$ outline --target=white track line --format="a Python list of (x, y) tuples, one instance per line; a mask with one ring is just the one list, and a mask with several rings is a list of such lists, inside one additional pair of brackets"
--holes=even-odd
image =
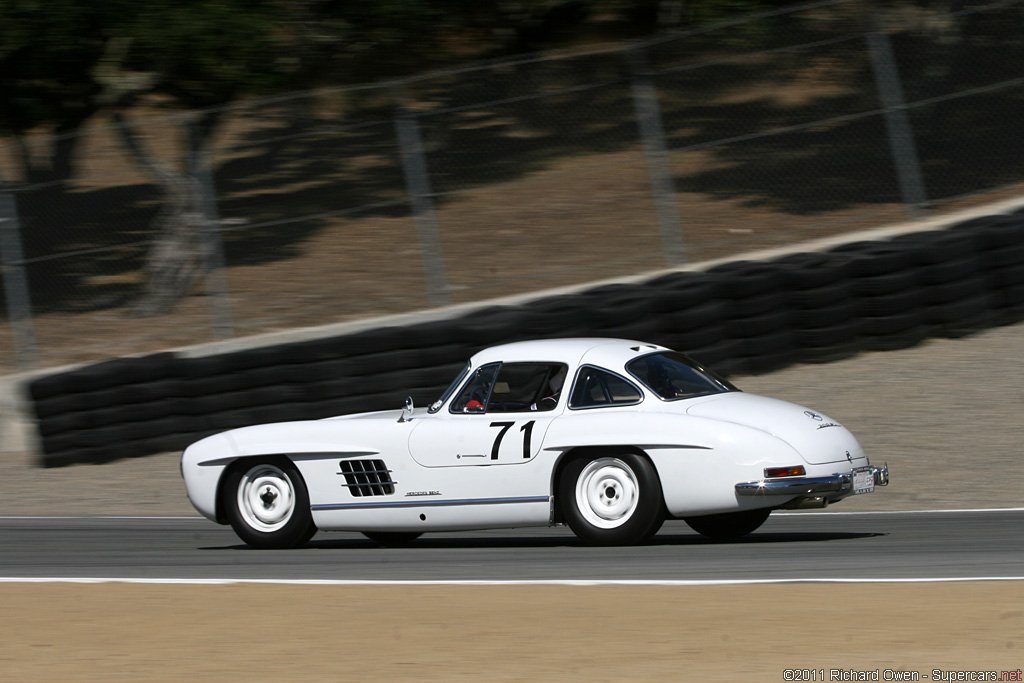
[(121, 515), (11, 515), (0, 515), (0, 520), (154, 520), (159, 521), (163, 520), (198, 521), (206, 521), (206, 518), (199, 515), (183, 516), (161, 516), (157, 515), (143, 516)]
[(878, 515), (891, 514), (895, 515), (904, 514), (966, 513), (1018, 512), (1024, 512), (1024, 508), (1016, 507), (1012, 508), (989, 508), (967, 509), (942, 509), (920, 510), (866, 511), (791, 511), (781, 510), (774, 513), (787, 516), (792, 515), (825, 516)]
[(0, 583), (52, 583), (95, 584), (108, 583), (182, 585), (221, 585), (258, 584), (329, 586), (665, 586), (669, 587), (780, 584), (805, 583), (837, 584), (860, 583), (942, 583), (1009, 581), (1023, 581), (1024, 576), (1001, 577), (979, 576), (980, 577), (922, 578), (806, 578), (714, 580), (512, 580), (505, 581), (455, 580), (321, 580), (257, 579), (185, 579), (163, 578), (70, 578), (0, 577)]

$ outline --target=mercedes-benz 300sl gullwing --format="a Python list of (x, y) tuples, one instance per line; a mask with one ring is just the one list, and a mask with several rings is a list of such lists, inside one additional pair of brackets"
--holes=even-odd
[(403, 409), (245, 427), (207, 437), (185, 449), (181, 468), (191, 503), (208, 519), (231, 526), (244, 543), (261, 548), (297, 547), (319, 530), (360, 532), (381, 544), (406, 543), (427, 532), (558, 525), (565, 524), (585, 543), (598, 545), (641, 544), (657, 532), (666, 519), (682, 519), (696, 532), (712, 538), (733, 538), (755, 531), (775, 509), (820, 508), (888, 483), (888, 467), (872, 466), (855, 437), (835, 419), (801, 406), (743, 392), (681, 352), (636, 341), (593, 338), (519, 342), (489, 348), (473, 356), (439, 399), (429, 407), (415, 408), (408, 399)]

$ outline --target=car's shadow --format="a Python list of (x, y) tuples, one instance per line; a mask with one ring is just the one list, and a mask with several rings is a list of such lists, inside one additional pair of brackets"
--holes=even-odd
[[(756, 533), (736, 539), (711, 539), (694, 533), (686, 534), (660, 534), (644, 544), (633, 546), (616, 546), (608, 547), (590, 546), (574, 536), (469, 536), (462, 538), (450, 535), (435, 537), (427, 535), (405, 544), (381, 545), (368, 539), (347, 534), (342, 538), (323, 537), (314, 539), (302, 547), (288, 552), (343, 549), (347, 551), (367, 550), (372, 551), (391, 551), (425, 549), (457, 549), (562, 548), (577, 548), (591, 550), (637, 549), (670, 546), (685, 546), (774, 545), (790, 543), (821, 543), (831, 541), (854, 540), (886, 536), (885, 532), (778, 532)], [(200, 550), (258, 550), (243, 544), (199, 547)]]

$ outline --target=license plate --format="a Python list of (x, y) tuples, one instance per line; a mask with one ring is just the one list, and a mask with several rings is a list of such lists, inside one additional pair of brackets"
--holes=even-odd
[(853, 471), (853, 494), (860, 494), (873, 492), (874, 488), (874, 476), (873, 471), (869, 468), (858, 469)]

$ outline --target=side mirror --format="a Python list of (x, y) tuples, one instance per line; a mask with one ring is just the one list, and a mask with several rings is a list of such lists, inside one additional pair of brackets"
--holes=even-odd
[(411, 396), (407, 396), (405, 400), (401, 417), (399, 418), (398, 422), (403, 423), (411, 420), (414, 408), (414, 403)]

